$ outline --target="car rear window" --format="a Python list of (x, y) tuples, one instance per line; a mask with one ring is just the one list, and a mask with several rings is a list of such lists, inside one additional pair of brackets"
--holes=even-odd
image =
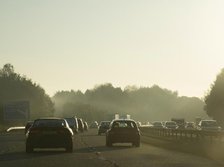
[(177, 124), (174, 122), (166, 122), (166, 125), (171, 126), (175, 126)]
[(66, 125), (64, 120), (52, 120), (48, 119), (50, 120), (44, 119), (42, 120), (37, 120), (35, 121), (33, 126), (36, 127), (65, 127)]
[(203, 121), (202, 124), (202, 126), (209, 127), (213, 127), (218, 126), (216, 121)]
[(101, 126), (103, 126), (108, 127), (110, 124), (110, 122), (101, 122)]
[(114, 128), (136, 128), (136, 126), (135, 122), (129, 121), (115, 121), (112, 126)]
[(72, 118), (65, 118), (68, 124), (71, 125), (75, 125), (75, 120)]

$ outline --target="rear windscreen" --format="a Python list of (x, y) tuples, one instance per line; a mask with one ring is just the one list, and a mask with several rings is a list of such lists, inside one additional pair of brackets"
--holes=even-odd
[(127, 122), (123, 121), (117, 121), (113, 123), (112, 127), (115, 128), (136, 128), (136, 124), (134, 122), (128, 121)]
[(33, 126), (36, 127), (65, 127), (66, 125), (64, 120), (50, 120), (44, 119), (46, 120), (37, 120), (35, 121)]
[(75, 125), (75, 120), (72, 118), (65, 118), (67, 122), (70, 126), (73, 125), (71, 126)]

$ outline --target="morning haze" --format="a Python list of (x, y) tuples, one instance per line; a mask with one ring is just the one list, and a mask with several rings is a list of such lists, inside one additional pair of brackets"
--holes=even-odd
[(111, 83), (115, 86), (123, 89), (128, 85), (134, 85), (147, 87), (151, 87), (155, 84), (174, 91), (178, 91), (179, 95), (203, 97), (208, 88), (215, 78), (214, 76), (219, 72), (223, 65), (224, 59), (222, 45), (224, 41), (224, 30), (223, 18), (224, 14), (222, 1), (212, 1), (208, 0), (188, 1), (152, 1), (148, 0), (138, 1), (132, 1), (128, 0), (120, 1), (68, 1), (64, 2), (55, 0), (39, 1), (0, 1), (0, 34), (1, 38), (0, 43), (0, 66), (9, 63), (13, 64), (18, 72), (26, 75), (43, 86), (48, 94), (52, 96), (59, 90), (68, 90), (72, 89), (85, 91), (91, 88), (96, 84)]
[(146, 167), (150, 166), (161, 167), (173, 167), (177, 166), (186, 167), (196, 166), (203, 167), (219, 167), (224, 165), (224, 63), (224, 0), (218, 0), (47, 0), (0, 0), (0, 166), (9, 167), (28, 166), (37, 167), (44, 166), (55, 167), (62, 166), (99, 167), (103, 166), (130, 167)]

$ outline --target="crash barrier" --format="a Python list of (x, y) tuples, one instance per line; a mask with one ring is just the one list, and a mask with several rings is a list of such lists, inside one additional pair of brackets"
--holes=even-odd
[(197, 141), (208, 141), (212, 143), (213, 141), (223, 142), (224, 136), (224, 132), (222, 131), (208, 131), (193, 129), (165, 129), (161, 128), (145, 127), (140, 127), (141, 134), (142, 136), (151, 137), (157, 137), (162, 139), (177, 140)]

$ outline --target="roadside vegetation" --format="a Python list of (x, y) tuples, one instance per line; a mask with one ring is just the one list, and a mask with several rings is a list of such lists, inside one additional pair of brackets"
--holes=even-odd
[(200, 99), (196, 97), (192, 97), (178, 96), (178, 93), (160, 87), (156, 85), (149, 87), (142, 87), (138, 88), (133, 86), (128, 86), (123, 90), (118, 87), (114, 87), (109, 83), (107, 84), (99, 85), (92, 89), (88, 90), (84, 93), (80, 91), (60, 91), (55, 94), (52, 99), (55, 104), (55, 114), (59, 116), (70, 116), (74, 115), (79, 116), (87, 120), (103, 120), (112, 119), (115, 113), (117, 113), (121, 115), (130, 114), (132, 118), (137, 120), (144, 121), (169, 120), (174, 117), (183, 118), (189, 120), (194, 121), (196, 117), (207, 118), (206, 114), (203, 110), (204, 102)]
[(103, 84), (87, 90), (85, 92), (70, 90), (72, 91), (58, 91), (53, 97), (49, 97), (41, 86), (34, 82), (30, 79), (15, 72), (12, 64), (5, 64), (0, 70), (0, 121), (3, 122), (3, 106), (5, 103), (13, 101), (26, 100), (30, 102), (30, 119), (47, 116), (53, 116), (66, 117), (75, 116), (80, 117), (89, 122), (96, 120), (98, 121), (103, 120), (109, 120), (113, 118), (115, 114), (125, 115), (130, 114), (132, 118), (142, 121), (169, 120), (172, 118), (184, 118), (188, 121), (194, 121), (196, 117), (205, 118), (205, 119), (210, 117), (216, 119), (223, 127), (224, 123), (224, 69), (218, 74), (210, 89), (204, 98), (180, 96), (179, 97), (178, 92), (169, 90), (156, 85), (149, 87), (145, 87), (127, 86), (124, 90), (109, 83)]
[(224, 69), (222, 69), (220, 73), (217, 75), (216, 79), (213, 84), (212, 84), (210, 89), (208, 93), (205, 97), (205, 104), (204, 108), (208, 115), (209, 116), (213, 118), (218, 121), (219, 124), (223, 127), (224, 127)]
[(5, 64), (1, 70), (0, 68), (0, 122), (3, 123), (3, 106), (9, 102), (24, 100), (26, 100), (30, 102), (30, 118), (32, 119), (37, 118), (41, 116), (51, 116), (53, 115), (54, 107), (50, 97), (46, 94), (43, 88), (31, 80), (24, 76), (22, 76), (14, 71), (14, 67), (10, 64)]

